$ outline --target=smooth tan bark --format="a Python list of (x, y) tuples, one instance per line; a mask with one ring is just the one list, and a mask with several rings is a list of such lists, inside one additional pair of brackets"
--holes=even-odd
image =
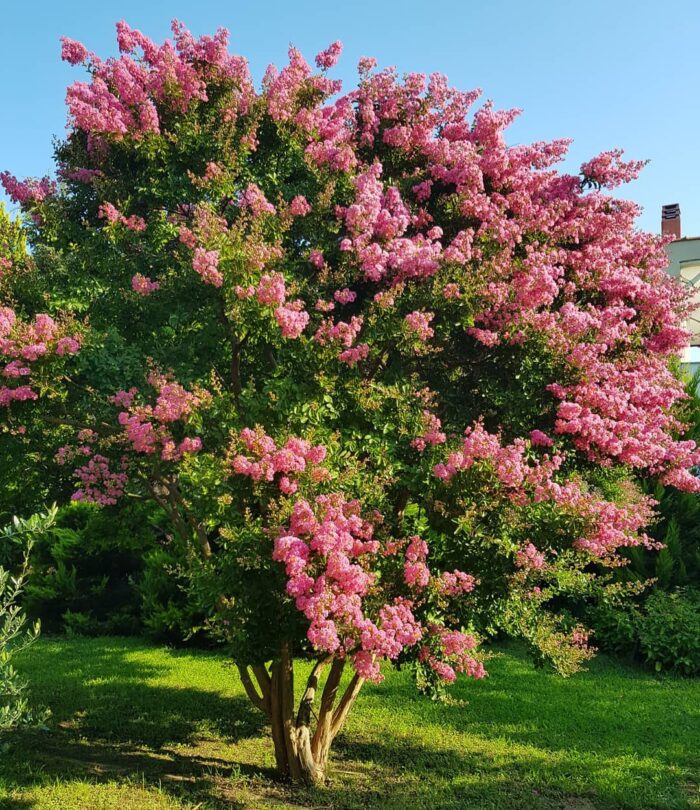
[[(318, 784), (323, 782), (332, 742), (342, 728), (365, 680), (355, 673), (338, 701), (339, 688), (345, 664), (344, 659), (327, 657), (316, 661), (308, 678), (298, 709), (294, 710), (294, 673), (293, 662), (288, 645), (282, 644), (276, 660), (272, 662), (269, 673), (264, 665), (250, 667), (238, 666), (245, 692), (253, 704), (267, 716), (271, 726), (276, 764), (280, 775), (297, 783)], [(319, 688), (321, 674), (329, 663), (330, 667), (321, 694), (320, 704), (313, 733), (314, 705)]]

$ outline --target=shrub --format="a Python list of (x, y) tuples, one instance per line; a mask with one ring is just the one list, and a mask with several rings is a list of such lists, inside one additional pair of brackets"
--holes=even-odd
[(100, 510), (91, 504), (74, 503), (57, 511), (55, 525), (40, 536), (35, 544), (30, 573), (25, 587), (24, 605), (29, 617), (40, 619), (46, 631), (55, 632), (67, 631), (83, 635), (114, 634), (135, 634), (141, 631), (141, 601), (137, 584), (144, 567), (144, 557), (156, 544), (156, 528), (149, 522), (154, 510), (135, 506)]
[(19, 726), (42, 724), (48, 715), (47, 711), (34, 709), (29, 702), (28, 685), (19, 675), (13, 665), (13, 659), (37, 639), (40, 628), (38, 621), (30, 627), (20, 605), (20, 597), (27, 578), (30, 555), (35, 539), (49, 529), (55, 519), (56, 509), (45, 514), (37, 514), (25, 520), (17, 518), (0, 532), (0, 538), (4, 547), (8, 545), (21, 546), (21, 564), (15, 574), (0, 566), (0, 732), (6, 732)]
[(182, 557), (169, 545), (162, 545), (149, 551), (145, 556), (143, 570), (137, 584), (140, 615), (144, 633), (155, 640), (176, 643), (195, 643), (199, 645), (210, 645), (212, 641), (205, 636), (206, 612), (199, 606), (196, 593), (192, 593), (192, 584), (183, 563)]
[(586, 610), (586, 622), (592, 628), (596, 645), (607, 652), (620, 657), (633, 657), (638, 653), (639, 645), (639, 623), (640, 615), (639, 608), (633, 603), (612, 604), (603, 602)]
[(700, 591), (693, 589), (678, 589), (671, 592), (655, 591), (648, 597), (638, 620), (638, 634), (640, 651), (646, 661), (658, 671), (670, 670), (689, 675), (700, 675)]

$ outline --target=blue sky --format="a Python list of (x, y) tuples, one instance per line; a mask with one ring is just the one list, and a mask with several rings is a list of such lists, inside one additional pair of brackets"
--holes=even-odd
[(508, 135), (510, 143), (566, 137), (575, 139), (565, 168), (576, 172), (580, 163), (607, 148), (622, 146), (628, 157), (652, 160), (638, 181), (622, 192), (645, 207), (639, 225), (658, 232), (661, 204), (680, 202), (684, 235), (700, 235), (699, 78), (700, 3), (696, 0), (529, 0), (348, 0), (344, 3), (313, 0), (186, 0), (123, 0), (101, 3), (94, 0), (3, 0), (0, 33), (0, 111), (0, 169), (7, 168), (19, 176), (41, 175), (51, 170), (52, 138), (65, 132), (64, 88), (83, 73), (60, 62), (59, 37), (63, 34), (82, 41), (101, 56), (115, 52), (114, 23), (121, 18), (158, 40), (168, 35), (170, 19), (181, 18), (195, 34), (210, 33), (219, 25), (231, 29), (233, 51), (247, 56), (258, 80), (268, 62), (283, 63), (291, 42), (310, 58), (336, 38), (342, 40), (346, 49), (335, 75), (352, 83), (359, 56), (376, 56), (381, 66), (394, 65), (401, 71), (443, 72), (462, 90), (479, 86), (500, 107), (520, 107), (525, 111)]

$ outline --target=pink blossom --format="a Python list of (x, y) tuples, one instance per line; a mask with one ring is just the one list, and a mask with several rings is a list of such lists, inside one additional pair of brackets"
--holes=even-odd
[(553, 447), (553, 440), (549, 436), (538, 429), (535, 429), (530, 432), (530, 439), (533, 445), (533, 446), (548, 447)]
[(260, 217), (266, 214), (272, 214), (276, 213), (276, 208), (267, 199), (263, 191), (254, 183), (250, 183), (242, 193), (239, 199), (239, 206), (250, 210), (254, 217)]
[(221, 287), (223, 283), (223, 276), (218, 269), (219, 257), (219, 250), (214, 250), (208, 251), (202, 247), (197, 247), (194, 252), (194, 256), (192, 264), (193, 268), (202, 278), (205, 283), (210, 284), (216, 287)]
[(338, 61), (342, 51), (342, 43), (339, 41), (334, 41), (328, 48), (316, 55), (315, 60), (317, 67), (326, 70), (334, 66)]
[(286, 292), (284, 277), (279, 273), (274, 273), (270, 274), (265, 274), (262, 276), (255, 292), (257, 299), (261, 304), (274, 306), (283, 304), (285, 300)]
[(132, 289), (139, 294), (143, 296), (147, 296), (160, 288), (160, 284), (137, 272), (132, 278)]
[(4, 171), (0, 173), (0, 183), (12, 201), (24, 205), (31, 203), (42, 203), (47, 197), (52, 196), (56, 193), (56, 184), (47, 177), (38, 180), (28, 179), (24, 181), (20, 181), (8, 172)]
[(65, 61), (72, 65), (81, 64), (88, 58), (89, 52), (82, 43), (65, 37), (61, 37), (61, 58)]
[(303, 301), (297, 300), (276, 308), (274, 315), (282, 331), (282, 336), (287, 338), (296, 339), (302, 334), (309, 321), (309, 314), (303, 308)]
[(322, 252), (317, 249), (313, 249), (309, 255), (309, 260), (312, 265), (318, 269), (322, 269), (325, 263), (325, 260)]
[(333, 295), (335, 300), (339, 303), (344, 305), (355, 301), (357, 297), (356, 293), (346, 288), (340, 290), (336, 290)]
[(293, 217), (304, 217), (312, 210), (311, 206), (303, 195), (297, 195), (291, 201), (289, 209)]
[(542, 569), (545, 565), (545, 558), (543, 553), (539, 551), (532, 543), (529, 543), (516, 553), (516, 565), (521, 568)]
[(421, 341), (425, 341), (434, 335), (434, 330), (429, 326), (434, 316), (433, 313), (428, 313), (415, 311), (405, 316), (405, 321), (409, 330), (417, 336)]

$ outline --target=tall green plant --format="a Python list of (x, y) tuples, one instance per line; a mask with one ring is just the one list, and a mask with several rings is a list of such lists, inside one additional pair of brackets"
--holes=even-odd
[(37, 710), (31, 706), (28, 694), (28, 684), (15, 669), (14, 664), (17, 655), (36, 641), (40, 631), (39, 621), (29, 625), (20, 603), (20, 599), (28, 575), (31, 550), (37, 536), (48, 530), (54, 522), (57, 511), (54, 507), (46, 513), (34, 515), (27, 519), (14, 518), (12, 523), (0, 532), (0, 538), (3, 544), (22, 544), (22, 564), (15, 574), (0, 566), (0, 732), (5, 732), (22, 725), (36, 725), (44, 721), (49, 714), (44, 710)]

